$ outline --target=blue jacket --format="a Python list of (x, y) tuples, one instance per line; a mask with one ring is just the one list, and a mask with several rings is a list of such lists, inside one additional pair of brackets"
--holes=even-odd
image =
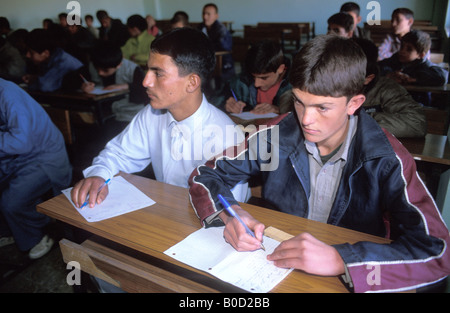
[[(395, 137), (380, 128), (376, 122), (362, 110), (359, 114), (357, 130), (349, 149), (348, 157), (328, 220), (330, 224), (392, 239), (392, 244), (384, 245), (365, 242), (335, 245), (346, 265), (356, 292), (375, 291), (397, 291), (415, 288), (443, 279), (450, 273), (449, 233), (432, 198), (417, 174), (414, 159)], [(306, 218), (308, 214), (308, 201), (310, 193), (309, 163), (302, 132), (295, 113), (289, 113), (274, 120), (274, 124), (251, 133), (242, 146), (227, 150), (224, 155), (210, 161), (193, 172), (190, 179), (190, 193), (192, 204), (202, 222), (209, 227), (207, 217), (215, 213), (220, 206), (217, 197), (220, 192), (232, 204), (237, 204), (228, 189), (239, 181), (258, 176), (262, 182), (262, 197), (276, 210)], [(380, 265), (381, 284), (367, 284), (368, 265)], [(271, 143), (273, 145), (269, 154), (265, 152)]]

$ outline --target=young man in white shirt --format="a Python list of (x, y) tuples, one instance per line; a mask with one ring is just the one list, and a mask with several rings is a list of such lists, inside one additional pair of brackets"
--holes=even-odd
[[(121, 171), (131, 173), (142, 171), (152, 162), (156, 180), (187, 188), (189, 176), (195, 168), (226, 148), (244, 140), (242, 131), (235, 125), (227, 115), (209, 103), (203, 93), (203, 87), (215, 67), (214, 49), (206, 36), (199, 31), (189, 28), (180, 28), (158, 37), (152, 44), (148, 64), (149, 69), (143, 82), (150, 100), (150, 105), (141, 110), (122, 133), (112, 139), (94, 160), (92, 165), (82, 172), (86, 178), (75, 184), (72, 193), (72, 200), (77, 207), (81, 206), (89, 193), (89, 208), (104, 201), (108, 193), (108, 187), (104, 188), (98, 193), (99, 188), (105, 181)], [(248, 187), (246, 183), (237, 185), (234, 189), (235, 194), (242, 202), (247, 199)]]

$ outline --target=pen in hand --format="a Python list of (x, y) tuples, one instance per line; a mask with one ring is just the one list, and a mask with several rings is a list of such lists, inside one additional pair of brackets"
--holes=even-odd
[[(239, 101), (236, 96), (236, 95), (233, 90), (233, 89), (230, 88), (232, 94), (234, 99), (235, 99), (236, 103), (239, 102)], [(242, 113), (244, 106), (241, 106), (239, 114), (240, 113)]]
[[(254, 234), (242, 220), (239, 216), (232, 208), (228, 202), (223, 196), (219, 194), (218, 197), (225, 209), (228, 213), (239, 221), (243, 226), (248, 234), (252, 236), (254, 238), (256, 238)], [(265, 251), (265, 248), (263, 244), (261, 243), (260, 245), (263, 250)]]
[[(97, 192), (97, 194), (101, 192), (101, 191), (110, 181), (110, 179), (109, 179), (105, 181), (100, 187)], [(88, 194), (85, 201), (80, 208), (81, 209), (82, 209), (86, 206), (88, 205), (89, 201), (89, 194)]]

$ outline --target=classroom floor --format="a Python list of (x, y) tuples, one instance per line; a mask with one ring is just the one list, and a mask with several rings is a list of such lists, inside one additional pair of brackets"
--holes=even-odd
[[(66, 230), (60, 223), (54, 222), (48, 228), (48, 232), (56, 242), (51, 251), (43, 257), (37, 260), (30, 260), (27, 254), (20, 252), (14, 244), (0, 248), (0, 293), (74, 293), (79, 292), (96, 293), (98, 290), (88, 276), (83, 275), (81, 279), (81, 286), (75, 288), (67, 284), (66, 279), (71, 269), (67, 270), (58, 245), (58, 241), (65, 236)], [(68, 149), (73, 167), (73, 181), (76, 182), (81, 178), (81, 171), (88, 166), (89, 166), (92, 160), (104, 146), (107, 141), (118, 132), (117, 125), (113, 122), (108, 122), (106, 128), (95, 125), (74, 125), (75, 143)], [(438, 291), (450, 293), (450, 278), (447, 278), (447, 286), (442, 286)], [(142, 173), (144, 176), (151, 177), (152, 172), (148, 170)]]

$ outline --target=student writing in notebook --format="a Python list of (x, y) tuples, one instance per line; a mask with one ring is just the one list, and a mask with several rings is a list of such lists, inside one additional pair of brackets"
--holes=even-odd
[[(93, 207), (104, 200), (108, 193), (107, 185), (99, 194), (98, 189), (105, 181), (121, 171), (131, 173), (143, 171), (151, 162), (156, 180), (183, 187), (188, 187), (188, 177), (195, 167), (203, 163), (218, 152), (243, 140), (243, 134), (226, 114), (209, 103), (203, 93), (204, 86), (215, 67), (214, 49), (206, 36), (199, 31), (191, 28), (178, 28), (160, 36), (153, 41), (148, 62), (148, 71), (143, 82), (150, 100), (150, 105), (145, 106), (133, 119), (123, 132), (111, 140), (94, 160), (92, 165), (83, 172), (86, 178), (75, 184), (71, 194), (74, 204), (79, 207), (89, 194), (89, 207)], [(248, 185), (244, 183), (237, 186), (234, 190), (236, 197), (242, 201), (247, 199)]]
[(252, 113), (259, 114), (286, 112), (292, 102), (291, 91), (291, 85), (287, 80), (290, 62), (288, 58), (284, 55), (280, 45), (272, 41), (267, 40), (257, 43), (251, 47), (247, 53), (243, 73), (239, 76), (231, 80), (228, 87), (224, 89), (223, 102), (222, 106), (225, 111), (231, 113), (240, 113), (243, 111), (251, 111)]
[[(449, 232), (432, 198), (417, 173), (414, 159), (396, 138), (377, 124), (361, 107), (366, 98), (362, 93), (366, 74), (366, 56), (354, 40), (331, 35), (317, 37), (306, 44), (294, 59), (290, 77), (296, 110), (273, 120), (271, 125), (255, 130), (241, 146), (228, 150), (194, 171), (190, 178), (190, 196), (193, 207), (205, 227), (225, 223), (224, 239), (239, 251), (258, 250), (260, 246), (265, 226), (240, 207), (229, 191), (229, 187), (242, 180), (257, 176), (262, 182), (262, 197), (273, 209), (313, 220), (392, 239), (392, 244), (377, 244), (369, 242), (344, 243), (331, 246), (318, 240), (311, 234), (303, 233), (283, 242), (267, 258), (279, 267), (293, 268), (317, 275), (330, 276), (345, 276), (345, 280), (354, 292), (379, 291), (401, 291), (428, 285), (444, 279), (450, 274)], [(256, 236), (256, 239), (246, 233), (242, 225), (223, 210), (217, 194), (224, 196)], [(375, 266), (378, 270), (378, 283), (368, 283), (367, 278)], [(267, 167), (267, 163), (275, 161), (277, 166)], [(270, 145), (270, 149), (261, 150), (257, 147)]]

